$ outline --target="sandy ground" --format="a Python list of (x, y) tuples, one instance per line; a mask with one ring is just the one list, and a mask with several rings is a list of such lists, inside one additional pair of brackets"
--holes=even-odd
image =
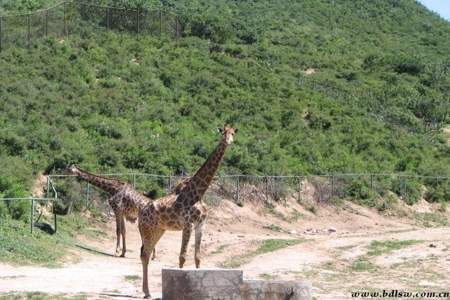
[[(303, 239), (302, 243), (276, 251), (256, 256), (241, 266), (246, 278), (261, 278), (310, 281), (313, 286), (313, 296), (317, 299), (351, 299), (350, 291), (389, 289), (402, 289), (408, 291), (442, 291), (450, 287), (450, 227), (423, 228), (412, 219), (383, 216), (372, 210), (348, 203), (339, 207), (329, 206), (318, 207), (315, 215), (293, 201), (284, 205), (280, 205), (270, 211), (249, 203), (239, 207), (227, 201), (222, 201), (221, 205), (211, 210), (210, 219), (203, 238), (202, 249), (203, 256), (202, 267), (209, 268), (219, 267), (223, 263), (255, 249), (255, 242), (270, 238), (285, 239)], [(101, 241), (83, 240), (80, 243), (100, 252), (89, 251), (79, 248), (73, 250), (75, 256), (79, 257), (79, 262), (58, 268), (49, 268), (34, 266), (12, 266), (0, 263), (0, 293), (37, 291), (50, 294), (84, 295), (91, 299), (119, 299), (142, 298), (141, 285), (141, 266), (139, 256), (140, 238), (135, 224), (128, 224), (128, 250), (126, 258), (113, 257), (114, 248), (113, 225), (112, 219), (108, 227), (110, 238)], [(181, 232), (167, 232), (157, 245), (157, 259), (150, 263), (150, 287), (153, 297), (161, 297), (161, 267), (177, 267), (181, 236)], [(372, 241), (401, 241), (416, 240), (414, 244), (374, 256), (367, 255)], [(356, 271), (352, 267), (357, 259), (366, 258), (372, 266), (371, 270)], [(193, 268), (193, 243), (191, 238), (187, 267)]]

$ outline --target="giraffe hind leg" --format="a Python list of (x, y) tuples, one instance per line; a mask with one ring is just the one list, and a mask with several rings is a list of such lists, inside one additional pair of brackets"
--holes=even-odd
[(200, 268), (200, 262), (201, 258), (200, 249), (202, 236), (203, 228), (203, 223), (200, 223), (196, 225), (195, 230), (195, 264), (197, 269)]
[(182, 235), (182, 242), (180, 254), (179, 259), (179, 268), (183, 268), (184, 264), (186, 260), (186, 256), (187, 248), (191, 234), (192, 229), (192, 225), (191, 224), (187, 224), (183, 230)]
[(118, 256), (120, 251), (120, 238), (122, 234), (122, 228), (121, 230), (122, 224), (121, 220), (122, 218), (122, 217), (120, 213), (115, 213), (116, 219), (116, 245), (115, 256)]
[(121, 257), (125, 257), (126, 249), (126, 233), (125, 220), (123, 216), (121, 219), (121, 224), (122, 242), (122, 252), (120, 256)]

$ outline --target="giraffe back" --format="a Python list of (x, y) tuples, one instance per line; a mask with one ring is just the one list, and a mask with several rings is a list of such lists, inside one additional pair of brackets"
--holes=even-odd
[(148, 203), (152, 200), (141, 193), (137, 191), (130, 185), (126, 184), (122, 191), (110, 198), (109, 203), (114, 211), (118, 210), (122, 212), (126, 219), (131, 222), (135, 222), (138, 217), (140, 209), (141, 209)]

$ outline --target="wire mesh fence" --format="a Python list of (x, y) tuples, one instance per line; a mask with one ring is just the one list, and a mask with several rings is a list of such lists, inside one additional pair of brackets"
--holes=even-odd
[[(281, 176), (233, 175), (221, 175), (215, 177), (204, 197), (204, 201), (211, 206), (217, 206), (225, 199), (242, 206), (244, 202), (263, 203), (269, 205), (290, 200), (297, 201), (308, 206), (314, 203), (324, 204), (333, 203), (339, 200), (355, 200), (359, 202), (373, 205), (379, 199), (388, 198), (394, 195), (409, 204), (414, 204), (420, 197), (433, 202), (445, 201), (450, 202), (450, 177), (442, 176), (425, 176), (398, 174), (332, 174), (328, 175)], [(13, 203), (25, 205), (30, 211), (27, 221), (32, 231), (34, 225), (39, 225), (40, 214), (39, 209), (47, 211), (42, 220), (49, 224), (53, 223), (53, 233), (57, 230), (56, 216), (69, 214), (73, 211), (81, 211), (87, 208), (94, 214), (112, 216), (113, 213), (107, 201), (109, 195), (100, 189), (72, 175), (49, 175), (44, 196), (40, 198), (33, 197), (25, 198), (0, 198), (0, 206), (7, 207)], [(174, 191), (181, 184), (190, 177), (185, 176), (161, 175), (133, 173), (129, 174), (101, 174), (127, 182), (150, 198), (154, 199)]]
[[(27, 197), (23, 197), (19, 198), (0, 198), (0, 205), (3, 205), (7, 207), (15, 207), (15, 209), (23, 210), (23, 205), (28, 205), (30, 213), (27, 222), (30, 226), (30, 231), (32, 235), (35, 226), (41, 228), (52, 234), (57, 232), (57, 214), (55, 208), (57, 198)], [(43, 215), (43, 207), (51, 208), (48, 214)], [(53, 228), (47, 223), (53, 222)], [(38, 217), (36, 218), (36, 214)]]
[[(333, 174), (331, 175), (279, 176), (227, 175), (216, 176), (204, 197), (205, 201), (211, 205), (218, 205), (223, 198), (241, 204), (245, 201), (270, 203), (286, 201), (292, 199), (302, 202), (330, 203), (338, 200), (349, 199), (364, 200), (368, 201), (377, 197), (383, 197), (391, 193), (395, 194), (402, 200), (410, 204), (423, 197), (431, 201), (450, 201), (450, 177), (436, 176), (419, 176), (396, 174)], [(97, 188), (72, 176), (58, 175), (50, 177), (60, 198), (72, 208), (83, 206), (91, 207), (96, 206), (102, 209), (107, 209), (106, 194)], [(190, 177), (184, 176), (146, 174), (105, 174), (107, 175), (128, 182), (141, 192), (154, 199), (171, 192), (182, 182)]]
[(41, 38), (49, 36), (61, 38), (73, 34), (86, 35), (93, 31), (104, 30), (111, 30), (158, 36), (166, 36), (172, 38), (176, 38), (180, 36), (183, 27), (180, 23), (180, 18), (172, 12), (161, 9), (154, 10), (136, 9), (131, 9), (112, 7), (77, 1), (64, 1), (59, 4), (44, 10), (41, 10), (26, 14), (10, 15), (0, 15), (0, 51), (13, 47), (31, 47)]

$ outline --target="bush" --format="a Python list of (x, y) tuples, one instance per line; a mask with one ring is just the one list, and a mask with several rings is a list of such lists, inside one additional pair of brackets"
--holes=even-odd
[(449, 183), (444, 181), (444, 182), (434, 186), (428, 186), (427, 189), (428, 189), (425, 195), (425, 199), (428, 201), (432, 202), (436, 202), (449, 201), (450, 197), (450, 185)]
[(27, 223), (30, 221), (31, 209), (31, 201), (29, 200), (17, 200), (15, 201), (9, 201), (8, 209), (10, 216), (14, 219), (23, 221)]
[(359, 203), (363, 203), (363, 204), (371, 206), (375, 206), (375, 202), (373, 200), (375, 196), (375, 194), (371, 189), (368, 183), (363, 179), (355, 178), (356, 179), (352, 179), (350, 183), (346, 185), (344, 190), (344, 194)]
[(9, 215), (9, 213), (7, 205), (5, 202), (6, 201), (0, 201), (0, 219), (5, 218)]
[(421, 190), (423, 185), (418, 179), (409, 177), (398, 177), (393, 180), (393, 191), (398, 195), (402, 197), (405, 202), (409, 205), (416, 203), (420, 199), (421, 195)]

